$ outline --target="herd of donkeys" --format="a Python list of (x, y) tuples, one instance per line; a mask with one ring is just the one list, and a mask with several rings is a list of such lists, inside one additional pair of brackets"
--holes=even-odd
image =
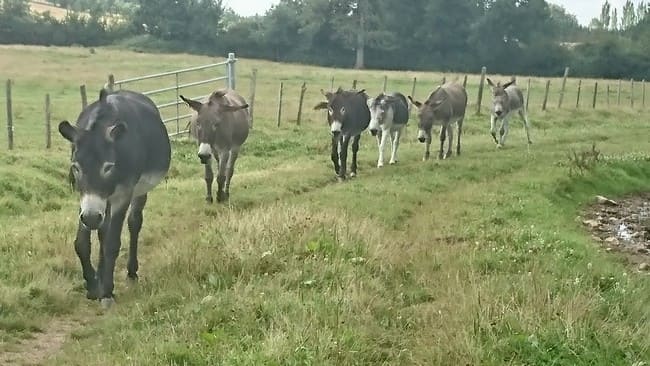
[[(81, 264), (88, 299), (99, 300), (105, 309), (114, 303), (114, 269), (121, 245), (120, 235), (126, 219), (130, 236), (126, 278), (137, 281), (138, 263), (138, 240), (148, 193), (161, 182), (169, 170), (171, 158), (171, 146), (167, 131), (156, 105), (147, 96), (134, 91), (101, 89), (99, 98), (81, 111), (75, 125), (63, 120), (58, 127), (59, 133), (72, 144), (70, 182), (80, 194), (79, 221), (74, 245)], [(332, 139), (331, 156), (337, 178), (342, 181), (346, 178), (348, 145), (352, 142), (351, 177), (357, 174), (357, 155), (361, 133), (367, 130), (377, 138), (379, 149), (378, 167), (383, 166), (385, 146), (390, 139), (392, 147), (389, 164), (396, 163), (400, 137), (409, 119), (410, 106), (404, 95), (398, 92), (380, 94), (373, 99), (362, 90), (339, 90), (329, 92), (321, 91), (326, 100), (316, 105), (314, 109), (326, 109)], [(249, 136), (248, 104), (234, 89), (217, 89), (203, 102), (179, 96), (193, 110), (190, 127), (191, 135), (199, 142), (198, 157), (205, 168), (206, 200), (213, 203), (212, 187), (214, 178), (212, 157), (217, 161), (217, 202), (228, 201), (230, 184), (241, 147)], [(467, 105), (467, 92), (463, 86), (454, 81), (439, 85), (423, 103), (407, 97), (418, 110), (418, 140), (425, 145), (424, 160), (429, 159), (433, 125), (440, 126), (440, 145), (437, 158), (443, 159), (452, 155), (454, 125), (458, 127), (456, 153), (460, 155), (462, 127)], [(491, 135), (498, 147), (503, 146), (508, 132), (508, 115), (517, 111), (524, 122), (528, 143), (531, 143), (523, 94), (514, 82), (495, 84), (488, 78), (492, 91)], [(97, 231), (100, 244), (99, 261), (96, 270), (91, 263), (91, 231)], [(448, 149), (444, 151), (444, 142), (448, 140)], [(497, 135), (497, 121), (502, 125)]]

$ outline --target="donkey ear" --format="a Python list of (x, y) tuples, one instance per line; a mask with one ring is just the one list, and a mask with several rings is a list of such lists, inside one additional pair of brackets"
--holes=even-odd
[(502, 87), (504, 88), (504, 89), (515, 83), (515, 80), (512, 80), (504, 84), (503, 85)]
[(107, 97), (109, 93), (109, 92), (106, 88), (102, 88), (100, 91), (99, 96), (99, 102), (102, 104), (106, 103)]
[(420, 108), (422, 105), (422, 103), (418, 101), (413, 100), (413, 99), (409, 94), (408, 98), (410, 102), (418, 108)]
[(71, 125), (67, 120), (63, 120), (65, 121), (60, 122), (58, 126), (58, 130), (61, 135), (67, 140), (71, 142), (74, 142), (78, 133), (77, 129), (76, 127)]
[(316, 105), (313, 109), (316, 110), (327, 109), (328, 107), (328, 103), (326, 102), (320, 102), (320, 103)]
[(197, 112), (199, 112), (202, 106), (202, 104), (203, 103), (186, 98), (182, 95), (178, 96), (189, 105), (188, 106)]
[(487, 78), (487, 83), (488, 81), (489, 86), (494, 87), (496, 86), (494, 84), (490, 78)]
[(124, 122), (119, 121), (114, 125), (107, 128), (106, 133), (106, 137), (108, 141), (112, 142), (116, 142), (126, 134), (127, 130), (126, 124), (122, 123)]

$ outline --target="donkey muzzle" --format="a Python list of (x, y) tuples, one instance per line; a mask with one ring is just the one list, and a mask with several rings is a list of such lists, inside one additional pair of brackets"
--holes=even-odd
[(371, 136), (377, 136), (378, 132), (378, 130), (376, 129), (370, 129), (370, 132)]

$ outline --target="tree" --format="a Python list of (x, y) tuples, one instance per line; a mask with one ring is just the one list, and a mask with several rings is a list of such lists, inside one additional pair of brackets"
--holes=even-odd
[(600, 21), (599, 23), (602, 29), (608, 30), (610, 27), (611, 15), (610, 17), (611, 11), (611, 4), (606, 0), (602, 6), (601, 10)]
[(631, 0), (627, 0), (622, 9), (621, 28), (623, 31), (628, 29), (637, 23), (637, 17), (636, 10), (634, 4)]

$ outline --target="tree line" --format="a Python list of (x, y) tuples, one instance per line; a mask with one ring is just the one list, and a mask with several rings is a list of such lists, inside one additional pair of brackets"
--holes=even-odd
[[(407, 2), (388, 0), (282, 0), (263, 15), (242, 17), (225, 8), (220, 0), (50, 0), (55, 4), (70, 9), (67, 19), (57, 20), (46, 15), (31, 15), (26, 0), (3, 0), (0, 12), (0, 43), (52, 44), (56, 45), (75, 44), (90, 46), (116, 43), (145, 50), (179, 51), (221, 56), (228, 52), (236, 52), (239, 56), (340, 67), (475, 72), (485, 65), (493, 73), (557, 76), (569, 65), (575, 76), (645, 79), (650, 68), (650, 19), (647, 3), (635, 5), (630, 0), (619, 10), (605, 0), (600, 16), (584, 27), (562, 7), (543, 0), (411, 0)], [(112, 23), (106, 19), (120, 19)], [(81, 11), (89, 15), (82, 18)]]

